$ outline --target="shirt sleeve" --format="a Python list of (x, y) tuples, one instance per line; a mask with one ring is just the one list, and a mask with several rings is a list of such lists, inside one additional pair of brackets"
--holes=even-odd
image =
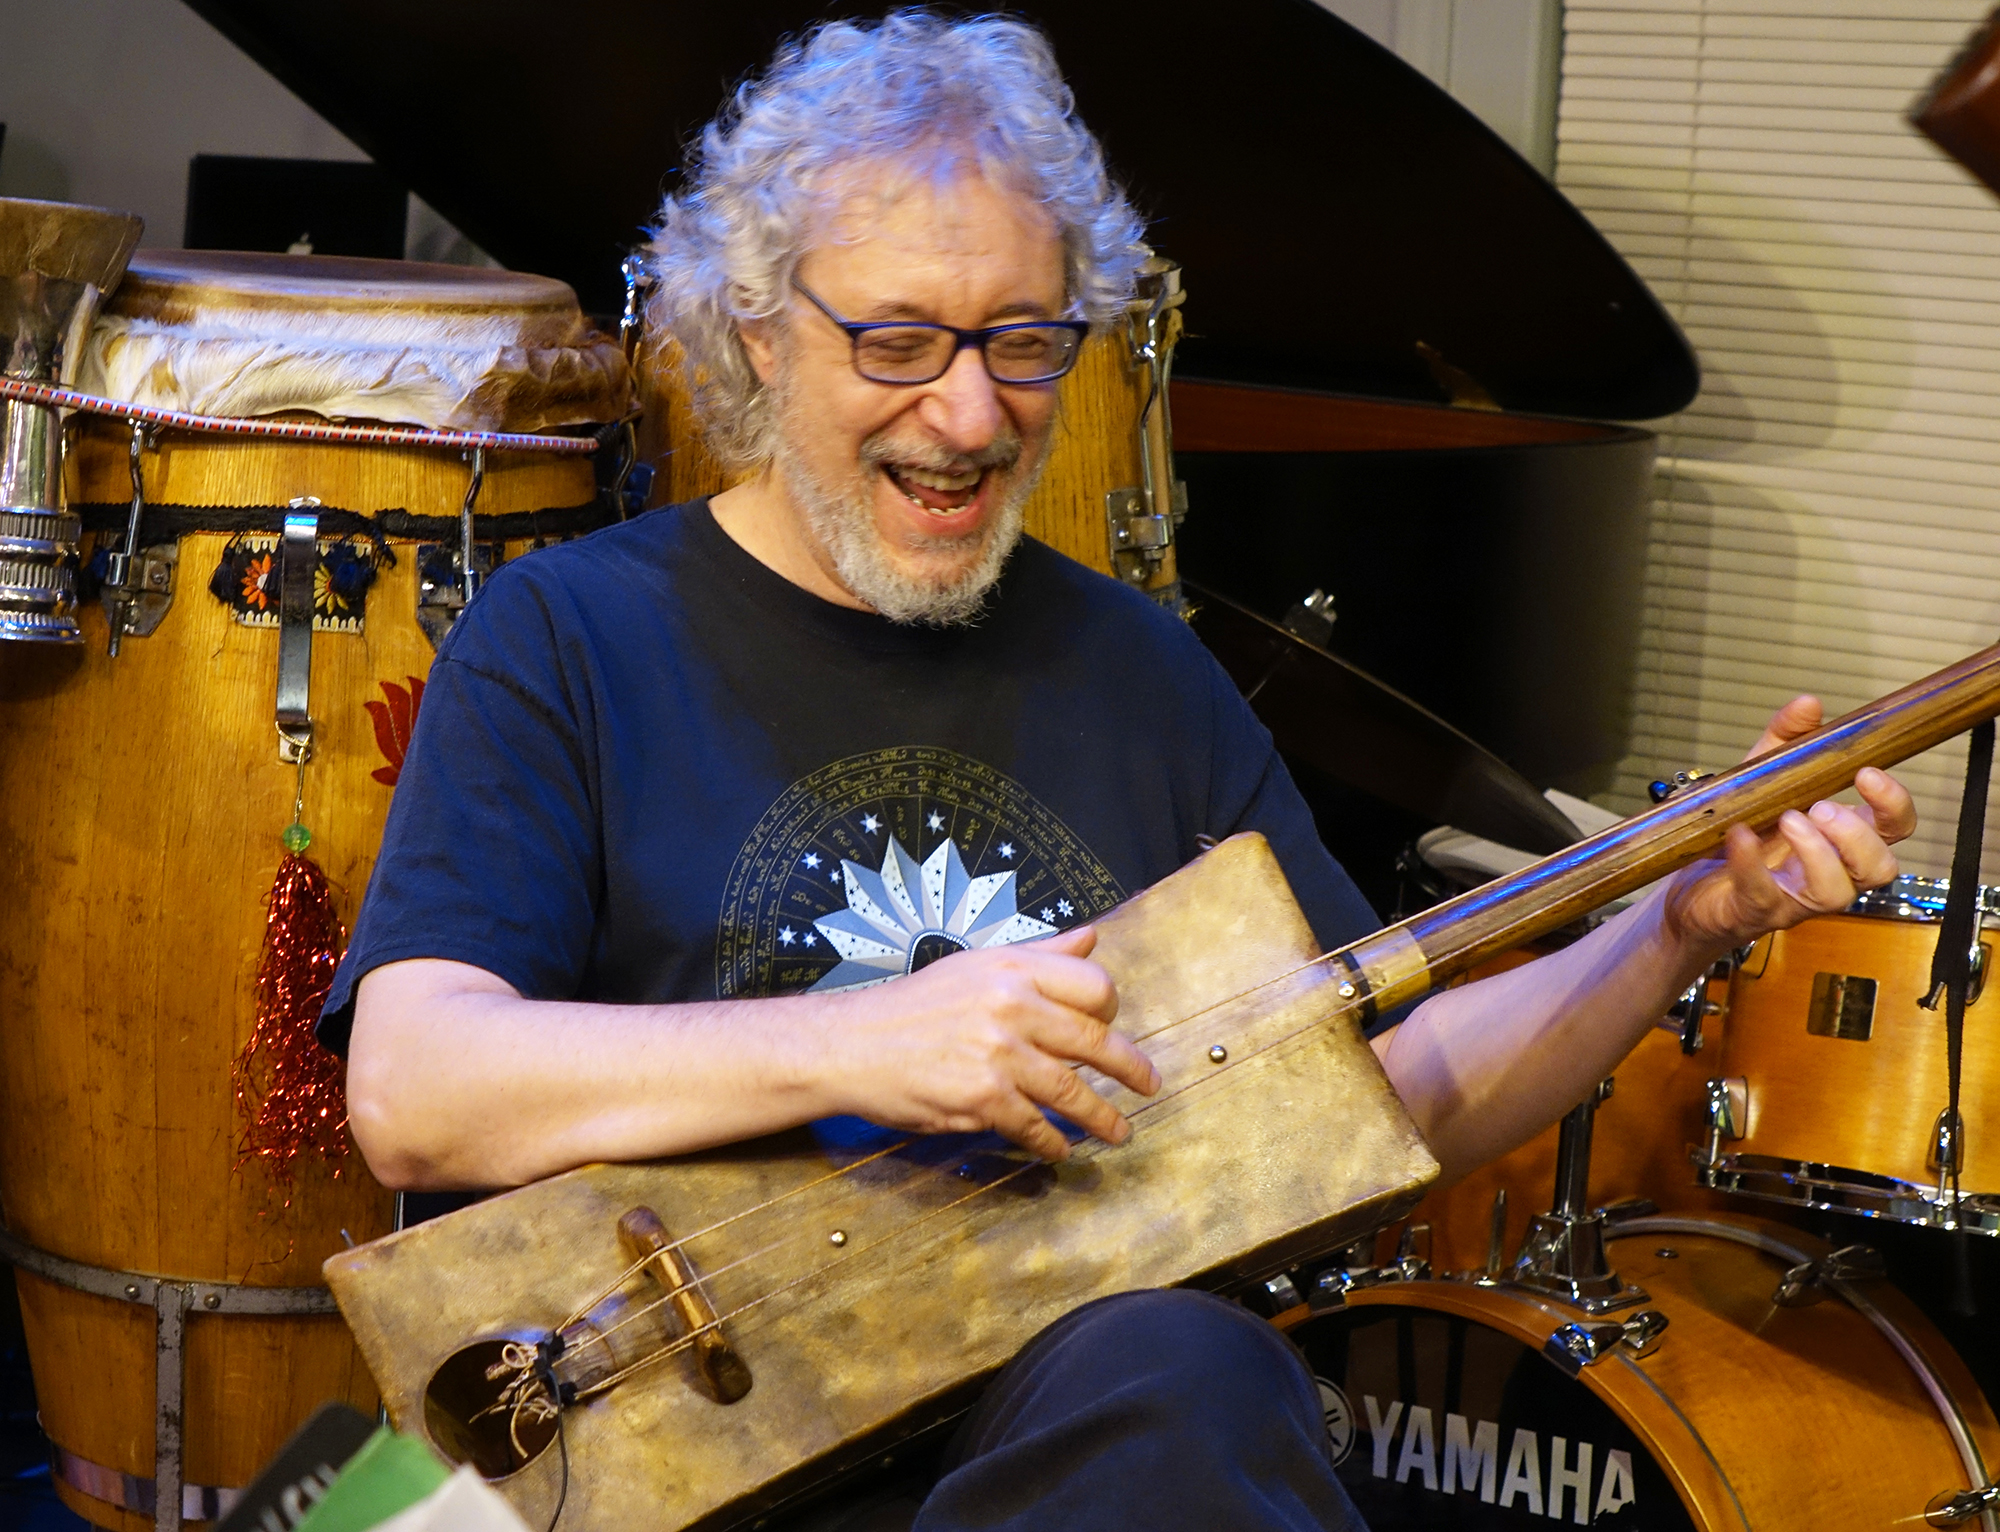
[(344, 1055), (351, 1029), (355, 987), (368, 972), (387, 963), (416, 958), (447, 959), (483, 968), (532, 998), (568, 998), (577, 991), (590, 957), (602, 861), (591, 750), (545, 611), (528, 584), (501, 571), (448, 637), (430, 671), (386, 825), (384, 839), (352, 937), (322, 1010), (317, 1034), (326, 1047)]

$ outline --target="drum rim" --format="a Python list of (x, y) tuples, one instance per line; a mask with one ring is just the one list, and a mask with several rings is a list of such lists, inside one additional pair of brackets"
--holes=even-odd
[[(1694, 1525), (1702, 1529), (1748, 1528), (1750, 1524), (1734, 1488), (1708, 1444), (1676, 1404), (1632, 1357), (1619, 1350), (1598, 1364), (1580, 1369), (1574, 1379), (1612, 1410), (1670, 1476)], [(1481, 1323), (1513, 1338), (1530, 1351), (1540, 1355), (1552, 1332), (1589, 1317), (1520, 1288), (1439, 1278), (1385, 1284), (1349, 1292), (1347, 1308), (1386, 1307), (1419, 1308)], [(1317, 1319), (1332, 1317), (1340, 1310), (1321, 1315), (1302, 1308), (1274, 1320), (1288, 1334)]]
[[(1837, 1164), (1742, 1152), (1726, 1154), (1715, 1165), (1701, 1167), (1700, 1182), (1711, 1189), (1789, 1206), (1839, 1212), (1901, 1224), (1937, 1228), (1946, 1227), (1946, 1211), (1936, 1186)], [(1957, 1207), (1957, 1224), (1968, 1233), (2000, 1238), (2000, 1192), (1963, 1191)]]
[[(1901, 874), (1883, 887), (1863, 891), (1846, 910), (1847, 914), (1872, 918), (1931, 924), (1940, 922), (1950, 887), (1949, 878), (1935, 878), (1914, 874)], [(2000, 886), (1979, 885), (1978, 904), (1983, 925), (2000, 923)]]

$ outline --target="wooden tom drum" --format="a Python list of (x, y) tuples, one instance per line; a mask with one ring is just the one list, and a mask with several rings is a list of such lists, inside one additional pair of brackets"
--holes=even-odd
[[(1907, 876), (1861, 897), (1848, 913), (1811, 920), (1759, 942), (1733, 982), (1731, 1020), (1712, 1091), (1711, 1129), (1703, 1179), (1717, 1190), (1919, 1224), (1943, 1223), (1949, 1211), (1934, 1148), (1948, 1097), (1945, 1011), (1922, 1009), (1947, 888), (1942, 882)], [(1957, 1221), (1965, 1228), (2000, 1237), (2000, 1139), (1987, 1136), (2000, 1121), (2000, 986), (1991, 982), (2000, 890), (1980, 891), (1984, 984), (1967, 1009), (1960, 1110), (1964, 1127)]]
[[(393, 1204), (359, 1158), (302, 1157), (288, 1186), (247, 1157), (231, 1068), (251, 1032), (268, 899), (297, 790), (317, 858), (350, 918), (368, 879), (431, 647), (419, 617), (450, 614), (420, 603), (442, 553), (446, 587), (470, 471), (459, 451), (165, 431), (139, 452), (146, 579), (113, 659), (102, 610), (83, 611), (85, 645), (66, 650), (0, 645), (0, 854), (26, 881), (0, 937), (0, 1202), (12, 1240), (101, 1274), (86, 1291), (23, 1265), (19, 1289), (44, 1429), (57, 1446), (56, 1489), (69, 1506), (105, 1528), (148, 1528), (177, 1442), (183, 1491), (160, 1520), (214, 1518), (311, 1410), (330, 1397), (374, 1408), (374, 1382), (319, 1284), (326, 1256), (389, 1231)], [(98, 389), (119, 381), (161, 408), (329, 414), (478, 430), (545, 430), (622, 417), (629, 385), (616, 346), (589, 330), (563, 284), (518, 274), (321, 258), (142, 251), (97, 337)], [(279, 644), (272, 542), (291, 500), (317, 498), (310, 689), (314, 752), (303, 776), (279, 759), (274, 717)], [(581, 530), (601, 520), (591, 457), (492, 451), (475, 508), (482, 541)], [(121, 419), (77, 415), (66, 466), (70, 504), (111, 548), (120, 547), (134, 484), (131, 431)], [(156, 1337), (178, 1339), (184, 1371), (156, 1361)], [(373, 583), (340, 594), (358, 567)]]

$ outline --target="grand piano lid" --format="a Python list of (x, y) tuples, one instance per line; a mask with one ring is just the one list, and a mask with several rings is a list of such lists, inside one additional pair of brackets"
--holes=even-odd
[[(1671, 414), (1695, 395), (1699, 372), (1686, 340), (1637, 276), (1570, 202), (1472, 114), (1398, 57), (1307, 0), (1033, 0), (1016, 8), (1047, 27), (1080, 106), (1151, 225), (1153, 241), (1186, 268), (1191, 332), (1178, 361), (1184, 375), (1434, 402), (1443, 396), (1420, 342), (1510, 410), (1629, 420)], [(599, 313), (618, 308), (617, 263), (672, 181), (680, 145), (713, 114), (730, 85), (766, 61), (780, 37), (831, 14), (879, 15), (884, 7), (796, 0), (654, 3), (625, 0), (328, 0), (307, 7), (256, 0), (191, 0), (187, 3), (505, 265), (564, 278)]]

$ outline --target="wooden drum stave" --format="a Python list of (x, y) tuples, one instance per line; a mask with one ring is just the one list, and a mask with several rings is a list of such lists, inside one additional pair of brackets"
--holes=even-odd
[[(59, 651), (0, 645), (0, 792), (14, 808), (0, 822), (0, 856), (33, 874), (0, 941), (0, 1195), (12, 1237), (68, 1261), (135, 1276), (131, 1291), (152, 1292), (151, 1276), (194, 1284), (186, 1327), (182, 1514), (205, 1519), (260, 1468), (304, 1416), (329, 1397), (374, 1408), (375, 1387), (337, 1314), (234, 1314), (233, 1288), (317, 1288), (327, 1255), (390, 1230), (393, 1202), (353, 1152), (335, 1166), (308, 1154), (288, 1187), (241, 1158), (242, 1128), (231, 1067), (250, 1034), (268, 898), (295, 792), (344, 920), (352, 917), (374, 861), (401, 752), (393, 727), (387, 756), (367, 704), (406, 700), (433, 657), (417, 618), (419, 571), (414, 538), (387, 538), (358, 631), (317, 631), (310, 660), (315, 752), (303, 775), (279, 761), (273, 711), (278, 633), (242, 623), (206, 586), (233, 546), (230, 531), (246, 509), (316, 497), (330, 522), (369, 527), (386, 511), (457, 520), (469, 473), (456, 451), (167, 432), (140, 459), (150, 541), (172, 513), (173, 601), (150, 634), (126, 636), (112, 659), (102, 612), (84, 611), (85, 646)], [(504, 335), (511, 306), (526, 309), (537, 352), (578, 350), (567, 399), (473, 404), (451, 425), (499, 431), (619, 418), (627, 385), (614, 348), (586, 332), (566, 287), (543, 279), (443, 267), (143, 252), (110, 314), (173, 314), (176, 290), (201, 288), (207, 314), (236, 300), (268, 342), (295, 322), (325, 350), (329, 295), (371, 297), (370, 325), (406, 316), (420, 336), (434, 308)], [(103, 1527), (137, 1530), (154, 1524), (156, 1311), (19, 1271), (19, 1288), (44, 1428), (58, 1449), (56, 1489), (71, 1507)], [(495, 515), (592, 505), (597, 487), (590, 457), (489, 451), (476, 506), (484, 536)], [(130, 433), (122, 420), (76, 416), (66, 470), (70, 502), (86, 511), (131, 500)], [(567, 302), (571, 334), (550, 336), (551, 314)], [(408, 422), (411, 412), (386, 398), (383, 415)]]

